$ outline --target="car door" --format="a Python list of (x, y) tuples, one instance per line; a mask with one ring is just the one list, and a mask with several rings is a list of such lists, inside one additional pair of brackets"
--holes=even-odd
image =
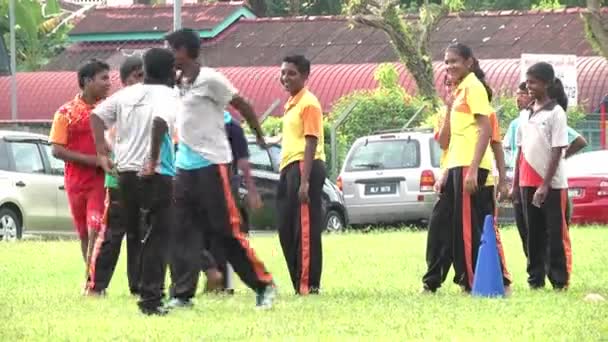
[(43, 152), (43, 157), (46, 159), (47, 173), (53, 176), (56, 196), (56, 212), (55, 229), (59, 232), (73, 232), (73, 222), (65, 189), (64, 172), (65, 165), (63, 161), (54, 157), (51, 151), (51, 145), (45, 143), (40, 145)]
[(33, 232), (48, 232), (53, 230), (55, 226), (56, 206), (56, 183), (55, 176), (46, 173), (42, 156), (38, 141), (24, 141), (9, 141), (8, 144), (9, 155), (11, 159), (11, 168), (12, 172), (11, 179), (14, 181), (10, 184), (18, 194), (19, 199), (24, 212), (25, 222), (24, 228), (28, 231)]
[(249, 220), (251, 228), (260, 229), (276, 229), (277, 225), (276, 192), (279, 180), (279, 174), (271, 159), (268, 151), (261, 148), (256, 143), (250, 143), (248, 147), (250, 156), (249, 161), (251, 165), (253, 178), (258, 192), (263, 202), (263, 207), (258, 210), (249, 210)]

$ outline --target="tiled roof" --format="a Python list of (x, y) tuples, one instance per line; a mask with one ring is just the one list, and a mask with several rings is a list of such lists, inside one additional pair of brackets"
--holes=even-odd
[[(75, 95), (78, 91), (75, 72), (18, 73), (18, 87), (19, 119), (24, 120), (50, 120), (55, 109)], [(377, 64), (341, 64), (339, 65), (313, 65), (308, 86), (318, 97), (325, 111), (330, 111), (332, 106), (340, 97), (359, 89), (373, 89), (378, 85), (373, 76)], [(263, 67), (239, 67), (217, 68), (226, 75), (246, 98), (250, 99), (257, 113), (262, 113), (277, 99), (284, 102), (288, 96), (279, 83), (279, 66), (265, 66)], [(594, 109), (608, 91), (608, 63), (603, 57), (579, 57), (578, 62), (579, 103), (585, 105), (588, 111)], [(487, 74), (488, 82), (497, 94), (512, 94), (519, 82), (519, 59), (501, 59), (499, 60), (481, 60), (481, 66)], [(10, 77), (0, 77), (0, 120), (10, 119)], [(415, 92), (415, 83), (410, 75), (404, 71), (403, 65), (397, 65), (400, 75), (400, 83), (410, 94)], [(443, 77), (443, 64), (437, 61), (434, 65), (435, 73), (435, 82), (438, 89), (445, 89), (441, 85)], [(118, 89), (119, 83), (117, 72), (113, 72), (112, 77), (114, 89)], [(279, 106), (273, 114), (280, 115), (283, 106)]]
[[(294, 17), (290, 18), (273, 18), (241, 19), (214, 38), (203, 41), (202, 54), (205, 64), (216, 67), (229, 66), (271, 66), (279, 64), (283, 56), (294, 53), (301, 53), (311, 59), (313, 64), (348, 64), (393, 62), (398, 60), (391, 45), (383, 31), (365, 27), (357, 27), (351, 30), (344, 17)], [(586, 39), (579, 8), (559, 11), (539, 11), (521, 12), (509, 11), (451, 15), (441, 21), (431, 37), (431, 51), (434, 60), (442, 60), (445, 46), (456, 39), (472, 47), (477, 57), (483, 59), (519, 58), (522, 53), (541, 53), (568, 54), (575, 53), (580, 56), (596, 56)], [(82, 43), (74, 44), (48, 64), (44, 70), (72, 70), (99, 51), (100, 59), (111, 55), (120, 60), (121, 49), (129, 50), (134, 45), (142, 49), (162, 44), (159, 40), (146, 42)]]
[[(99, 7), (88, 13), (71, 31), (70, 35), (128, 32), (167, 32), (172, 29), (173, 21), (173, 5), (130, 5), (132, 6)], [(244, 2), (216, 2), (212, 4), (182, 4), (182, 26), (197, 30), (209, 30), (213, 28), (231, 14), (244, 6)]]

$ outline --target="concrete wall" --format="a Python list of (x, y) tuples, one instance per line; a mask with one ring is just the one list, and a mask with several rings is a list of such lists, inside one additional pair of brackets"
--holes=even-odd
[(0, 130), (22, 131), (36, 133), (45, 135), (49, 135), (51, 125), (51, 121), (0, 121)]

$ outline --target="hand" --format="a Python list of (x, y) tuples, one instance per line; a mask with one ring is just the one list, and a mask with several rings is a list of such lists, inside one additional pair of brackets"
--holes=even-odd
[(308, 203), (309, 201), (309, 197), (308, 193), (309, 189), (309, 185), (308, 182), (304, 182), (306, 183), (301, 183), (299, 189), (298, 196), (301, 203)]
[(109, 155), (98, 155), (97, 158), (97, 165), (103, 169), (105, 173), (114, 173), (112, 160), (107, 156)]
[(476, 192), (478, 188), (478, 173), (477, 169), (474, 169), (470, 168), (467, 173), (465, 177), (465, 182), (464, 186), (466, 193), (467, 191), (470, 195)]
[(139, 174), (141, 176), (151, 176), (155, 174), (156, 164), (155, 162), (150, 161), (146, 161), (142, 169)]
[(263, 205), (263, 203), (259, 194), (255, 191), (249, 191), (249, 193), (247, 197), (248, 206), (253, 210), (259, 210)]
[(435, 183), (434, 186), (434, 190), (437, 194), (441, 194), (445, 185), (447, 179), (446, 174), (446, 172), (444, 172), (438, 179)]
[(545, 201), (548, 194), (548, 186), (543, 184), (541, 187), (537, 188), (536, 192), (534, 194), (532, 202), (533, 205), (539, 208), (543, 205)]
[(510, 194), (509, 195), (509, 190), (505, 180), (500, 180), (498, 184), (497, 193), (497, 199), (500, 203), (508, 199)]
[(259, 135), (256, 138), (257, 144), (263, 149), (267, 149), (267, 144), (263, 136)]

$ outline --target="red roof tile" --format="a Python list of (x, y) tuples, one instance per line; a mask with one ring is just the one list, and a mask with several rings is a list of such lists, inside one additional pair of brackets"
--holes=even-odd
[[(56, 108), (74, 96), (78, 91), (75, 72), (40, 72), (36, 73), (19, 73), (17, 77), (18, 81), (18, 94), (19, 120), (50, 120)], [(318, 96), (325, 111), (329, 111), (337, 99), (355, 90), (376, 88), (377, 84), (373, 75), (377, 64), (341, 64), (339, 65), (314, 65), (312, 71), (308, 86)], [(239, 67), (217, 68), (230, 79), (245, 97), (251, 100), (256, 111), (260, 113), (264, 111), (278, 98), (284, 103), (287, 95), (279, 83), (279, 66), (271, 67)], [(593, 110), (608, 92), (608, 62), (602, 57), (578, 57), (579, 103), (585, 105), (588, 110)], [(511, 94), (519, 82), (519, 59), (503, 59), (501, 60), (481, 60), (481, 66), (486, 72), (489, 83), (497, 94)], [(0, 77), (0, 120), (10, 120), (10, 77)], [(415, 92), (415, 83), (409, 74), (405, 72), (402, 65), (397, 65), (400, 75), (400, 84), (410, 93)], [(441, 82), (443, 78), (442, 63), (437, 61), (434, 65), (435, 71), (435, 82), (438, 89), (444, 90)], [(114, 89), (118, 89), (119, 85), (118, 75), (114, 72), (112, 76)], [(283, 107), (278, 107), (273, 114), (280, 114)]]
[[(133, 6), (99, 7), (89, 12), (71, 31), (69, 35), (103, 33), (146, 32), (169, 32), (173, 26), (173, 5), (131, 5)], [(182, 25), (196, 30), (208, 30), (213, 28), (231, 14), (244, 6), (244, 2), (216, 2), (212, 4), (182, 4)]]

